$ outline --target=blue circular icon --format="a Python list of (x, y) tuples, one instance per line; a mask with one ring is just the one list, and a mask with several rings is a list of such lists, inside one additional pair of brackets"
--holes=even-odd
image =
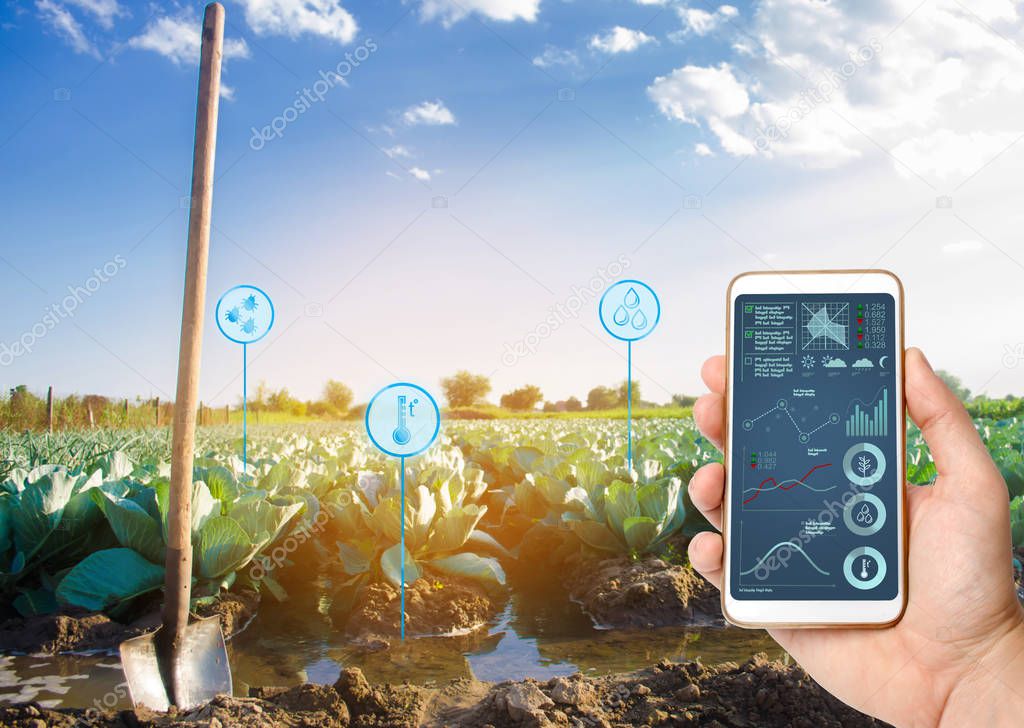
[(847, 581), (854, 587), (861, 590), (869, 590), (875, 588), (884, 580), (886, 573), (886, 563), (882, 553), (871, 547), (863, 546), (854, 549), (848, 554), (844, 562), (844, 575)]
[(394, 383), (377, 392), (368, 404), (365, 416), (365, 424), (368, 435), (375, 446), (385, 453), (394, 457), (410, 457), (421, 453), (431, 445), (438, 435), (440, 426), (440, 413), (437, 403), (427, 391), (418, 385), (407, 383)]
[(251, 344), (261, 339), (269, 333), (274, 321), (275, 313), (271, 298), (262, 290), (252, 285), (238, 285), (225, 292), (218, 301), (215, 312), (215, 320), (222, 334), (231, 341), (242, 344)]
[(886, 460), (882, 451), (873, 444), (864, 442), (855, 444), (848, 449), (844, 457), (843, 464), (844, 473), (851, 483), (863, 487), (872, 486), (880, 480), (886, 471)]
[(661, 309), (658, 297), (648, 285), (638, 280), (627, 279), (616, 282), (603, 294), (599, 304), (599, 316), (604, 329), (615, 338), (625, 341), (635, 341), (643, 338), (650, 334), (659, 322)]
[(863, 536), (869, 536), (881, 530), (886, 520), (886, 509), (881, 499), (871, 493), (858, 493), (851, 499), (844, 508), (844, 523), (851, 532)]

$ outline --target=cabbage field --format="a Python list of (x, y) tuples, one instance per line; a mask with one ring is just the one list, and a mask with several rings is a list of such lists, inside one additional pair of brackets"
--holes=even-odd
[[(700, 627), (701, 654), (716, 654), (715, 645), (730, 645), (723, 656), (740, 662), (771, 643), (766, 636), (738, 642), (720, 617), (716, 592), (689, 568), (685, 558), (687, 538), (707, 525), (686, 498), (686, 486), (698, 466), (721, 457), (688, 419), (646, 419), (634, 424), (634, 471), (627, 468), (625, 422), (610, 420), (560, 419), (447, 422), (433, 448), (406, 461), (405, 558), (408, 645), (398, 644), (401, 508), (397, 460), (384, 457), (356, 424), (251, 427), (245, 468), (237, 427), (199, 428), (193, 490), (194, 612), (227, 614), (225, 605), (245, 604), (224, 629), (231, 635), (255, 624), (237, 640), (239, 650), (266, 626), (287, 617), (313, 625), (306, 636), (329, 632), (324, 650), (338, 664), (380, 665), (379, 654), (402, 656), (404, 675), (424, 676), (437, 669), (438, 638), (455, 654), (485, 654), (503, 634), (521, 634), (539, 592), (545, 615), (530, 624), (552, 624), (551, 610), (574, 610), (607, 646), (618, 631)], [(0, 434), (0, 650), (6, 652), (114, 651), (118, 640), (142, 630), (159, 607), (164, 574), (170, 432), (156, 429)], [(1009, 487), (1015, 548), (1024, 553), (1024, 419), (975, 420)], [(477, 661), (470, 668), (494, 680), (553, 674), (551, 665), (606, 672), (623, 667), (623, 654), (601, 649), (585, 658), (567, 646), (554, 658), (537, 639), (541, 654), (525, 668)], [(106, 639), (55, 637), (43, 627), (39, 644), (17, 641), (51, 619), (103, 619)], [(643, 648), (642, 663), (692, 652), (693, 633), (669, 639), (628, 639)], [(908, 436), (908, 478), (915, 484), (929, 483), (936, 471), (918, 430)], [(287, 672), (286, 682), (314, 680), (306, 665)], [(275, 637), (278, 651), (290, 650), (286, 631)]]
[[(506, 582), (503, 566), (527, 531), (546, 528), (576, 540), (579, 547), (637, 556), (656, 551), (683, 528), (687, 512), (683, 487), (698, 465), (715, 454), (690, 425), (668, 420), (640, 423), (636, 451), (641, 472), (626, 472), (621, 422), (519, 422), (449, 425), (442, 441), (427, 453), (407, 462), (407, 581), (415, 581), (422, 574), (448, 574), (500, 586)], [(154, 430), (136, 433), (112, 432), (6, 435), (2, 440), (3, 466), (0, 505), (0, 585), (22, 617), (73, 607), (122, 614), (138, 599), (162, 586), (169, 472), (167, 431)], [(378, 580), (398, 584), (400, 512), (397, 465), (374, 449), (360, 428), (324, 426), (311, 431), (257, 430), (251, 436), (248, 467), (243, 469), (237, 433), (226, 428), (200, 431), (194, 475), (193, 512), (194, 567), (200, 599), (243, 586), (285, 598), (273, 572), (294, 563), (272, 563), (274, 547), (293, 534), (321, 536), (312, 569), (331, 561), (352, 578), (347, 589), (353, 593)]]

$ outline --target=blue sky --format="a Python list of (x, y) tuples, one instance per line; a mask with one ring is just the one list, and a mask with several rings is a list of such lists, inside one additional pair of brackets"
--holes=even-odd
[[(555, 400), (624, 378), (625, 352), (604, 334), (596, 318), (597, 294), (589, 294), (578, 318), (556, 314), (615, 261), (659, 291), (665, 312), (658, 330), (635, 350), (644, 395), (663, 402), (674, 392), (699, 392), (699, 363), (723, 346), (724, 286), (743, 269), (885, 266), (902, 275), (908, 287), (908, 338), (975, 389), (997, 394), (1024, 391), (1021, 213), (1015, 195), (1024, 94), (1019, 7), (1015, 2), (850, 3), (785, 0), (730, 5), (624, 0), (416, 0), (372, 3), (340, 0), (244, 0), (227, 3), (227, 50), (219, 134), (208, 306), (235, 283), (254, 283), (273, 295), (279, 314), (272, 334), (252, 349), (252, 378), (314, 398), (328, 376), (348, 382), (361, 400), (396, 377), (437, 388), (438, 379), (462, 367), (492, 376), (496, 395), (529, 381)], [(0, 196), (4, 217), (0, 254), (9, 305), (0, 323), (0, 342), (9, 347), (43, 320), (47, 310), (117, 257), (125, 264), (41, 336), (29, 335), (33, 351), (0, 362), (0, 385), (170, 398), (174, 384), (190, 175), (200, 5), (99, 0), (21, 0), (0, 9), (0, 76), (6, 104), (0, 120)], [(208, 320), (201, 396), (213, 403), (235, 402), (240, 388), (240, 353)], [(365, 60), (263, 145), (252, 140), (347, 55)], [(509, 364), (506, 348), (526, 338), (536, 351)]]

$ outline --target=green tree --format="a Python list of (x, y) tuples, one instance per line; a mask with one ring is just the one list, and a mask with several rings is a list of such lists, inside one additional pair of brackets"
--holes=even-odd
[(970, 390), (964, 386), (960, 378), (944, 370), (937, 370), (936, 374), (962, 402), (967, 402), (971, 396)]
[(333, 409), (336, 416), (344, 416), (350, 409), (353, 399), (353, 394), (350, 388), (340, 381), (329, 379), (324, 386), (323, 399), (329, 408)]
[(570, 396), (565, 402), (565, 410), (569, 412), (580, 412), (583, 408), (582, 402), (574, 396)]
[(672, 403), (679, 407), (691, 407), (695, 404), (697, 397), (688, 395), (676, 394), (672, 396)]
[[(627, 401), (629, 397), (629, 383), (625, 380), (619, 387), (617, 393), (617, 406), (622, 407), (627, 406)], [(638, 381), (633, 380), (631, 386), (631, 394), (633, 403), (639, 403), (641, 400), (640, 385)]]
[(619, 405), (619, 393), (614, 389), (604, 386), (597, 386), (590, 390), (587, 396), (587, 409), (592, 410), (603, 410), (612, 409)]
[(542, 401), (543, 395), (539, 387), (532, 385), (526, 385), (501, 396), (500, 401), (500, 406), (507, 409), (517, 411), (526, 411), (535, 409), (538, 403)]
[(490, 380), (485, 375), (476, 375), (464, 370), (460, 370), (454, 375), (441, 380), (442, 389), (450, 407), (465, 407), (472, 406), (480, 402), (491, 390)]

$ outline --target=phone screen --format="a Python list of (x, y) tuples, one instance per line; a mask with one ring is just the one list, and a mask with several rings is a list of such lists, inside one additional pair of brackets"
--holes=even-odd
[(897, 455), (903, 424), (896, 384), (896, 302), (890, 294), (739, 295), (735, 301), (733, 347), (730, 520), (731, 594), (737, 600), (890, 600), (898, 594), (898, 501), (902, 480)]

